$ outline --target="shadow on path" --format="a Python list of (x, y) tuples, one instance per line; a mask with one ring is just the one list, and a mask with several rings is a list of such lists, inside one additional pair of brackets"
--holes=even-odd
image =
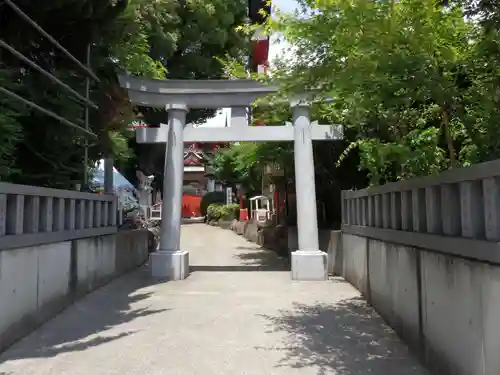
[(269, 267), (249, 266), (205, 266), (202, 265), (198, 266), (191, 266), (190, 269), (191, 272), (267, 272), (271, 272), (282, 271), (281, 269), (277, 269)]
[(287, 259), (278, 256), (275, 251), (266, 249), (256, 245), (251, 245), (247, 246), (239, 246), (235, 247), (235, 252), (232, 257), (232, 262), (236, 260), (237, 265), (230, 264), (212, 265), (198, 265), (190, 267), (191, 272), (202, 271), (207, 272), (258, 272), (269, 271), (273, 272), (280, 271), (289, 271), (290, 267)]
[(252, 246), (238, 246), (236, 249), (240, 251), (239, 253), (235, 254), (235, 257), (241, 260), (247, 265), (268, 268), (272, 269), (276, 271), (289, 271), (290, 267), (289, 263), (287, 259), (278, 255), (274, 250), (270, 250), (263, 247), (259, 247), (257, 244)]
[(318, 304), (314, 306), (299, 304), (295, 304), (292, 310), (280, 311), (278, 316), (260, 315), (268, 321), (269, 333), (281, 332), (286, 335), (282, 342), (282, 346), (271, 348), (260, 347), (259, 350), (276, 350), (283, 353), (283, 357), (275, 367), (283, 367), (299, 368), (316, 367), (318, 375), (334, 374), (343, 375), (365, 375), (369, 374), (384, 375), (394, 374), (401, 375), (413, 375), (426, 373), (415, 359), (414, 365), (409, 366), (408, 359), (408, 349), (401, 344), (396, 334), (387, 327), (379, 316), (360, 298), (353, 298), (332, 304)]
[(115, 327), (139, 318), (168, 311), (168, 309), (150, 309), (145, 302), (153, 293), (137, 291), (152, 283), (147, 274), (147, 269), (143, 269), (130, 273), (91, 293), (75, 303), (27, 337), (15, 344), (0, 355), (0, 363), (5, 361), (26, 358), (48, 358), (63, 353), (82, 351), (87, 349), (132, 335), (135, 331), (117, 332), (112, 332)]

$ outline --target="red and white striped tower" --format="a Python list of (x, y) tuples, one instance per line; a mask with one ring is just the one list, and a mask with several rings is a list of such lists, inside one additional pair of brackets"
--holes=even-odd
[[(252, 48), (250, 58), (250, 68), (251, 72), (266, 73), (268, 65), (269, 43), (269, 37), (263, 34), (262, 29), (258, 29), (252, 38)], [(271, 3), (266, 0), (249, 0), (249, 16), (251, 23), (258, 25), (262, 25), (271, 13)], [(264, 14), (260, 13), (264, 10)]]
[(257, 30), (252, 39), (252, 70), (260, 74), (266, 74), (269, 64), (268, 60), (269, 48), (269, 37), (262, 32), (262, 29), (257, 29)]

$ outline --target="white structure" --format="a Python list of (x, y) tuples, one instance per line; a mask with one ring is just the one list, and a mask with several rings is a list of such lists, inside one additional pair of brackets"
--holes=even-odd
[[(139, 105), (167, 109), (170, 114), (169, 124), (156, 128), (141, 128), (136, 131), (136, 138), (139, 143), (166, 143), (166, 157), (164, 179), (164, 193), (159, 251), (152, 254), (152, 276), (174, 280), (184, 279), (189, 274), (189, 259), (188, 252), (180, 248), (180, 239), (182, 204), (183, 162), (183, 142), (294, 141), (299, 249), (292, 253), (292, 279), (297, 280), (325, 280), (327, 276), (327, 254), (319, 249), (312, 140), (334, 140), (342, 138), (342, 126), (326, 126), (309, 123), (309, 105), (302, 101), (292, 102), (293, 114), (293, 125), (254, 127), (248, 127), (247, 107), (258, 98), (276, 91), (278, 89), (250, 80), (150, 80), (127, 76), (120, 76), (120, 85), (128, 90), (129, 97), (132, 102)], [(189, 108), (218, 108), (231, 106), (231, 123), (229, 127), (217, 128), (195, 127), (190, 124), (186, 125), (186, 114)]]
[(106, 193), (113, 193), (117, 188), (124, 187), (129, 187), (133, 188), (129, 181), (114, 168), (112, 158), (108, 158), (104, 159), (100, 159), (95, 166), (96, 172), (92, 182), (92, 184), (97, 185), (101, 185)]
[(250, 199), (250, 204), (251, 218), (260, 222), (263, 222), (271, 218), (271, 199), (265, 196), (255, 196)]
[(151, 206), (149, 212), (149, 219), (150, 221), (154, 221), (161, 220), (162, 216), (162, 207), (163, 203), (161, 201), (160, 203), (156, 203)]
[(233, 192), (231, 187), (227, 187), (226, 190), (226, 204), (228, 205), (233, 203)]
[(140, 207), (143, 217), (147, 219), (151, 216), (152, 202), (153, 204), (152, 195), (152, 189), (151, 184), (154, 179), (154, 175), (147, 176), (141, 171), (137, 169), (136, 174), (139, 183), (139, 187), (138, 191), (139, 195), (139, 203)]
[(215, 180), (211, 179), (208, 180), (207, 188), (207, 192), (212, 192), (216, 191), (216, 185)]

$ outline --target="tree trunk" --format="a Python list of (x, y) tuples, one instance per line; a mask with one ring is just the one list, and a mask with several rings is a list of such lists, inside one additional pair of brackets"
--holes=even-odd
[(444, 132), (446, 140), (448, 150), (450, 157), (451, 163), (451, 167), (455, 169), (458, 165), (456, 157), (456, 151), (453, 143), (453, 139), (450, 128), (449, 127), (449, 120), (447, 111), (444, 107), (441, 112), (441, 124), (443, 127)]

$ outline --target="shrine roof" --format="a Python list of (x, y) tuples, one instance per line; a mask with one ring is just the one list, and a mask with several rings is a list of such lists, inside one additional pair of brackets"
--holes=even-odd
[(205, 156), (204, 152), (202, 152), (199, 148), (195, 147), (196, 143), (193, 143), (188, 149), (184, 151), (184, 165), (191, 165), (200, 166), (204, 164)]

